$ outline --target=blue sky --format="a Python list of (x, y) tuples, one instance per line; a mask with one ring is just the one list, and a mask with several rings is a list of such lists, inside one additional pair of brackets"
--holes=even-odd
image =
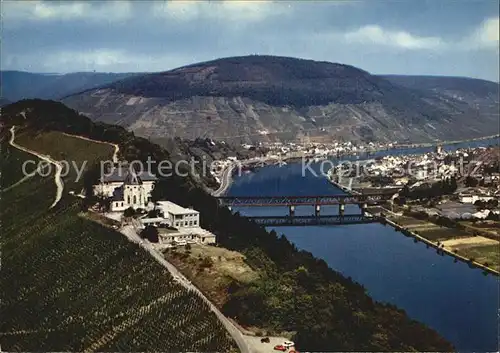
[(223, 57), (252, 54), (265, 54), (289, 56), (349, 64), (376, 74), (420, 74), (466, 76), (499, 81), (499, 2), (495, 0), (403, 0), (399, 1), (379, 0), (353, 1), (187, 1), (123, 1), (66, 2), (50, 1), (3, 1), (2, 12), (3, 18), (2, 69), (41, 72), (103, 71), (110, 72), (139, 71), (163, 71), (191, 63)]

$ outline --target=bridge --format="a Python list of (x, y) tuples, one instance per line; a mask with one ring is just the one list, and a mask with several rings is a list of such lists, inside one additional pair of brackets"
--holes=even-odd
[[(226, 196), (218, 197), (218, 200), (221, 205), (226, 206), (230, 209), (234, 207), (288, 207), (290, 213), (286, 216), (263, 216), (255, 217), (251, 216), (247, 217), (264, 226), (296, 226), (319, 225), (329, 225), (352, 224), (376, 222), (376, 218), (367, 215), (366, 212), (368, 205), (375, 205), (388, 200), (392, 197), (392, 194), (372, 193), (368, 194), (359, 194), (351, 195), (347, 194), (333, 195), (291, 196)], [(295, 216), (295, 208), (298, 206), (314, 206), (314, 214), (310, 216)], [(338, 215), (321, 215), (321, 206), (338, 205), (339, 209)], [(345, 205), (348, 204), (358, 205), (361, 209), (361, 214), (345, 214)]]
[(250, 216), (245, 218), (252, 220), (259, 225), (268, 227), (291, 226), (307, 226), (330, 225), (360, 224), (378, 222), (378, 217), (367, 216), (360, 214), (349, 214), (341, 216), (339, 215), (307, 216)]

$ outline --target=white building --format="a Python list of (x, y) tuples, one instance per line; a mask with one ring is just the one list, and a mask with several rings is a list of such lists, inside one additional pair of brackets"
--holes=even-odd
[(102, 176), (98, 184), (94, 186), (94, 195), (111, 198), (111, 212), (123, 211), (130, 207), (135, 209), (140, 208), (145, 208), (151, 199), (151, 193), (154, 187), (154, 183), (157, 179), (155, 176), (148, 173), (137, 173), (128, 167), (113, 167), (112, 173)]
[(462, 203), (474, 204), (477, 201), (484, 201), (486, 202), (494, 199), (494, 197), (490, 196), (477, 195), (469, 194), (460, 194), (459, 197), (459, 201)]
[(200, 228), (195, 229), (191, 229), (185, 228), (178, 232), (172, 233), (173, 232), (166, 233), (160, 232), (159, 238), (161, 244), (184, 245), (188, 243), (195, 244), (193, 243), (206, 244), (213, 244), (216, 242), (216, 238), (214, 234)]
[(189, 227), (199, 227), (199, 212), (195, 210), (189, 208), (185, 208), (178, 205), (172, 202), (168, 201), (158, 201), (156, 204), (157, 207), (171, 226), (179, 229)]

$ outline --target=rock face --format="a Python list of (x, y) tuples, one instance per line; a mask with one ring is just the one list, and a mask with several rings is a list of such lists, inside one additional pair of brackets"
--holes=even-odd
[(63, 102), (93, 119), (124, 126), (142, 136), (156, 138), (178, 136), (191, 139), (205, 137), (234, 143), (264, 141), (299, 141), (303, 139), (329, 141), (333, 139), (363, 141), (401, 141), (422, 142), (438, 139), (458, 139), (496, 134), (498, 124), (498, 96), (490, 93), (492, 85), (498, 90), (498, 83), (470, 79), (478, 87), (489, 86), (485, 97), (484, 90), (478, 89), (465, 98), (442, 89), (434, 90), (424, 85), (407, 84), (387, 77), (375, 76), (352, 66), (282, 57), (260, 56), (248, 56), (222, 59), (188, 66), (166, 72), (136, 76), (64, 98)]

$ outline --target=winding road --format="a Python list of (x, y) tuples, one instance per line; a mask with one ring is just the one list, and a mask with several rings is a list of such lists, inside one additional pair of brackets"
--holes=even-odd
[(63, 166), (58, 162), (53, 159), (49, 156), (41, 154), (37, 152), (26, 148), (21, 146), (14, 142), (15, 138), (15, 125), (10, 128), (11, 136), (9, 143), (12, 147), (16, 148), (30, 154), (34, 155), (39, 158), (49, 163), (54, 165), (56, 168), (56, 172), (54, 176), (55, 183), (57, 188), (55, 200), (49, 208), (52, 208), (61, 200), (64, 188), (64, 184), (61, 175)]
[(232, 176), (233, 170), (237, 167), (235, 166), (237, 165), (233, 164), (232, 165), (225, 168), (222, 174), (222, 178), (221, 183), (218, 189), (212, 192), (212, 196), (217, 197), (221, 196), (226, 192), (230, 185), (232, 181)]

